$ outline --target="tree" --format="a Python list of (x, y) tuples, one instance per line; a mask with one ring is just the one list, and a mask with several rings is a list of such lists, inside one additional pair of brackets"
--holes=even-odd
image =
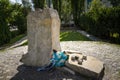
[(27, 21), (26, 17), (28, 13), (28, 8), (22, 6), (22, 5), (15, 3), (17, 4), (12, 5), (12, 11), (13, 9), (12, 13), (13, 19), (10, 24), (13, 26), (16, 26), (18, 29), (19, 34), (25, 33), (27, 29)]
[(39, 8), (43, 9), (45, 5), (45, 0), (33, 0), (34, 6), (35, 8)]
[(96, 21), (96, 18), (99, 18), (97, 17), (99, 13), (100, 15), (100, 10), (105, 7), (100, 0), (93, 0), (91, 3), (89, 12), (93, 13), (90, 15), (95, 17), (94, 18)]
[(60, 0), (53, 0), (53, 4), (54, 10), (55, 8), (58, 12), (60, 16), (61, 19), (61, 14), (62, 2), (64, 1)]
[(77, 1), (71, 0), (53, 0), (53, 6), (58, 12), (62, 21), (66, 22), (65, 23), (69, 22), (72, 18), (73, 15), (73, 19), (76, 25), (80, 24), (79, 23), (79, 19), (81, 14), (84, 10), (84, 0), (75, 0)]
[(61, 15), (61, 20), (66, 24), (70, 24), (68, 23), (72, 20), (71, 15), (71, 10), (72, 12), (71, 7), (71, 1), (69, 0), (64, 0), (63, 2), (62, 0), (62, 5), (61, 6), (62, 10), (60, 11), (61, 13), (60, 17)]
[(119, 6), (120, 6), (120, 0), (109, 0), (114, 7)]
[(7, 0), (0, 0), (0, 46), (4, 44), (5, 43), (9, 42), (10, 40), (10, 35), (11, 37), (10, 33), (9, 26), (9, 21), (11, 14), (11, 6), (9, 1)]
[(28, 1), (24, 0), (22, 0), (22, 2), (23, 6), (27, 8), (31, 6), (31, 2), (30, 4), (29, 0)]
[(79, 19), (81, 14), (84, 10), (84, 1), (86, 0), (75, 0), (77, 1), (71, 0), (71, 4), (73, 17), (75, 24), (78, 25), (79, 23)]

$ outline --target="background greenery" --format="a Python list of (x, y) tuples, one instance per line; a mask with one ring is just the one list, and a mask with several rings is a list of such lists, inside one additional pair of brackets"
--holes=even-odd
[[(68, 31), (61, 31), (60, 34), (60, 41), (92, 41), (90, 39), (84, 36), (78, 32), (70, 30)], [(27, 41), (22, 44), (18, 46), (21, 46), (28, 45), (28, 41)], [(18, 37), (13, 39), (12, 41), (16, 41), (16, 39), (18, 39), (23, 36), (25, 35), (22, 35)]]
[[(53, 8), (57, 10), (59, 14), (61, 21), (61, 23), (68, 26), (72, 24), (73, 27), (73, 24), (80, 29), (84, 30), (90, 33), (103, 39), (109, 40), (111, 42), (116, 43), (120, 43), (120, 0), (109, 0), (113, 6), (114, 7), (106, 7), (103, 3), (102, 5), (101, 0), (92, 0), (88, 7), (88, 11), (85, 11), (85, 3), (84, 5), (85, 0), (52, 0), (53, 4)], [(26, 20), (27, 15), (31, 9), (31, 3), (27, 2), (25, 1), (27, 0), (22, 0), (22, 4), (16, 3), (14, 4), (9, 2), (9, 0), (0, 0), (0, 46), (2, 46), (4, 44), (9, 43), (11, 39), (21, 34), (25, 34), (26, 33), (27, 19)], [(32, 0), (33, 3), (35, 8), (42, 8), (46, 7), (46, 0)], [(14, 27), (18, 29), (17, 31), (11, 31), (11, 28), (14, 29)], [(72, 22), (74, 23), (71, 23)]]
[(72, 31), (64, 31), (60, 33), (60, 41), (90, 41), (90, 39), (82, 35), (78, 32)]
[[(112, 5), (112, 7), (109, 7), (105, 5), (100, 1), (102, 0), (90, 0), (87, 2), (91, 1), (88, 5), (88, 10), (86, 13), (85, 8), (85, 3), (84, 5), (85, 0), (52, 0), (53, 4), (53, 6), (58, 12), (62, 23), (63, 22), (65, 23), (63, 24), (68, 26), (72, 23), (69, 22), (73, 21), (75, 26), (76, 26), (80, 29), (84, 30), (96, 36), (109, 41), (114, 43), (118, 43), (119, 45), (120, 41), (120, 22), (119, 24), (120, 20), (120, 0), (108, 0)], [(43, 5), (44, 6), (40, 8), (46, 7), (45, 6), (46, 0), (42, 0), (41, 3), (40, 2), (40, 0), (38, 0), (40, 4), (38, 4), (40, 5), (34, 7), (36, 8), (40, 7), (38, 6), (41, 5)], [(33, 1), (35, 5), (39, 3), (34, 2), (37, 0), (33, 0)]]
[[(17, 3), (13, 4), (8, 1), (10, 0), (0, 0), (0, 46), (6, 43), (10, 42), (10, 40), (20, 34), (22, 34), (26, 32), (26, 25), (27, 27), (26, 17), (28, 13), (29, 8), (25, 7), (20, 4)], [(17, 31), (10, 31), (11, 27), (12, 29), (16, 28), (19, 30)]]
[(82, 14), (79, 20), (81, 20), (78, 22), (80, 22), (79, 24), (81, 29), (83, 29), (88, 32), (94, 34), (94, 35), (104, 39), (107, 39), (112, 42), (119, 43), (120, 43), (120, 6), (116, 7), (109, 7), (109, 8), (104, 6), (99, 0), (94, 0), (91, 4), (90, 10), (87, 12)]

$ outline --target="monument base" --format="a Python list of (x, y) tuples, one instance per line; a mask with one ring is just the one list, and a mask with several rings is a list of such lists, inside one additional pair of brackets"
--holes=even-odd
[(76, 72), (81, 74), (82, 75), (89, 77), (96, 78), (96, 80), (101, 77), (104, 67), (104, 66), (103, 62), (102, 62), (95, 58), (91, 56), (85, 56), (81, 54), (76, 54), (78, 53), (74, 54), (67, 54), (69, 55), (69, 59), (68, 60), (65, 64), (66, 66)]

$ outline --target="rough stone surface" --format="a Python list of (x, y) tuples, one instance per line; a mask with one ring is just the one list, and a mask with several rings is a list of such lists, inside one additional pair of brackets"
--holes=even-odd
[[(81, 54), (78, 54), (76, 53), (76, 54), (68, 54), (69, 55), (69, 58), (65, 65), (73, 70), (83, 75), (88, 77), (99, 78), (100, 75), (103, 70), (104, 66), (103, 66), (103, 62), (100, 61), (100, 60), (96, 59), (95, 57), (92, 57), (92, 56), (86, 56), (86, 59), (84, 59), (82, 60), (82, 59), (84, 55)], [(72, 60), (72, 57), (77, 56), (79, 57), (78, 60)], [(81, 64), (78, 64), (78, 60), (82, 60), (81, 62)]]
[(28, 53), (22, 57), (21, 61), (26, 65), (33, 66), (43, 66), (49, 63), (51, 53), (53, 49), (55, 49), (59, 51), (61, 50), (60, 47), (59, 37), (60, 29), (60, 22), (58, 14), (56, 10), (48, 8), (49, 9), (44, 9), (42, 10), (38, 9), (34, 12), (32, 12), (28, 15), (27, 20), (27, 24), (28, 40)]

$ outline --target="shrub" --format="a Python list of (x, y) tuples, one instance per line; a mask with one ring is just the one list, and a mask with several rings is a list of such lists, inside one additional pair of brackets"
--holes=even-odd
[(11, 37), (10, 33), (9, 28), (6, 24), (0, 24), (0, 46), (4, 44), (4, 43), (8, 43), (10, 40), (10, 35)]
[(13, 38), (17, 36), (18, 35), (18, 31), (16, 29), (15, 31), (11, 31), (11, 38)]
[(80, 20), (80, 28), (85, 30), (91, 33), (104, 39), (104, 38), (107, 39), (111, 40), (111, 41), (116, 43), (120, 43), (120, 7), (113, 7), (109, 8), (103, 7), (97, 10), (95, 9), (91, 9), (89, 12), (85, 13), (82, 15), (81, 16), (79, 20)]
[(22, 34), (26, 32), (27, 30), (27, 21), (26, 16), (21, 15), (23, 16), (18, 15), (16, 18), (15, 24), (18, 26), (18, 30), (19, 34)]
[(10, 33), (8, 23), (8, 21), (10, 17), (9, 17), (11, 13), (11, 9), (10, 11), (11, 7), (11, 6), (8, 0), (0, 0), (0, 46), (4, 44), (5, 43), (9, 42), (10, 40)]

